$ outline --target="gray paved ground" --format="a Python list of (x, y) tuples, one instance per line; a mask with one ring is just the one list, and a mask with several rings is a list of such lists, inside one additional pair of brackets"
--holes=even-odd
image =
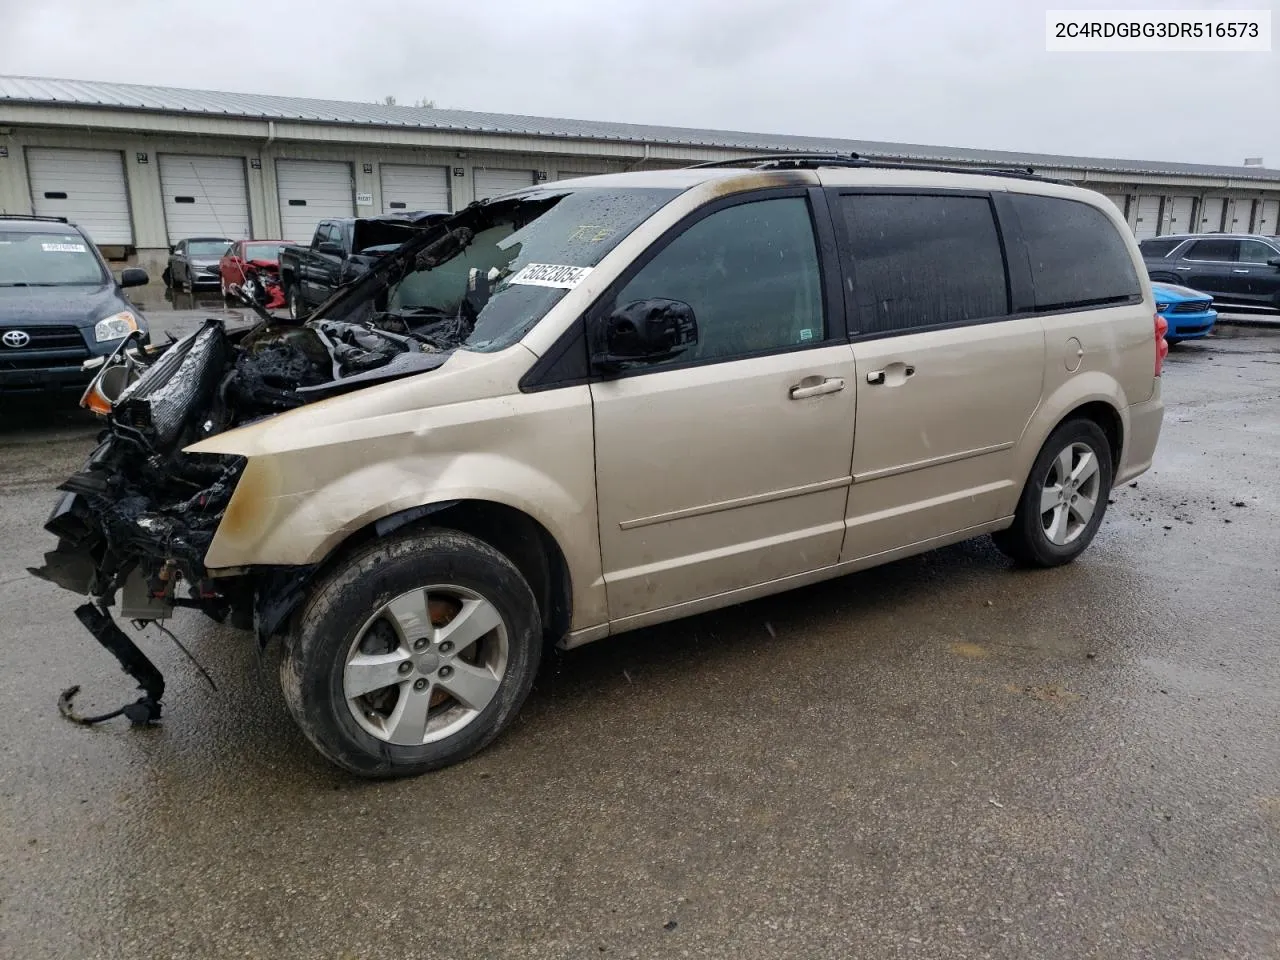
[(515, 728), (474, 761), (412, 782), (370, 785), (345, 779), (315, 756), (288, 720), (269, 662), (261, 668), (251, 644), (192, 615), (175, 621), (222, 686), (214, 695), (160, 637), (144, 641), (172, 682), (165, 722), (155, 731), (74, 728), (56, 715), (55, 696), (72, 681), (85, 684), (86, 706), (121, 702), (128, 682), (72, 618), (74, 598), (23, 573), (47, 542), (40, 528), (57, 483), (89, 449), (92, 424), (72, 414), (5, 406), (0, 433), (0, 957), (274, 957), (863, 957), (1280, 957), (1280, 479), (1280, 338), (1253, 331), (1174, 351), (1166, 373), (1167, 424), (1154, 471), (1121, 491), (1092, 550), (1073, 567), (1039, 574), (1014, 571), (983, 541), (579, 650), (550, 662)]

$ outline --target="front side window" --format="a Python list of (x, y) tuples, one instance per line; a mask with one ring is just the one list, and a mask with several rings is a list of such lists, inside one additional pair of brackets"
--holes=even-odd
[(1198, 241), (1193, 244), (1185, 255), (1186, 259), (1211, 262), (1236, 262), (1238, 254), (1239, 241), (1225, 238), (1213, 238)]
[(1277, 258), (1280, 254), (1268, 244), (1257, 240), (1246, 239), (1240, 241), (1239, 262), (1265, 265), (1269, 260)]
[(619, 291), (614, 301), (617, 308), (638, 300), (661, 298), (683, 301), (691, 306), (698, 324), (699, 342), (667, 363), (723, 360), (817, 343), (826, 338), (819, 261), (808, 203), (802, 196), (745, 202), (713, 213), (694, 223), (657, 253)]
[(856, 307), (850, 333), (882, 333), (1000, 317), (1009, 314), (1009, 296), (1003, 254), (990, 201), (984, 197), (890, 194), (853, 194), (839, 198), (847, 239), (844, 256), (853, 278)]
[(31, 286), (57, 286), (103, 284), (106, 280), (102, 265), (83, 236), (77, 233), (6, 231), (0, 228), (0, 287)]
[(1113, 222), (1101, 210), (1087, 203), (1063, 198), (1011, 193), (1008, 198), (1015, 212), (1031, 267), (1036, 309), (1040, 311), (1061, 310), (1126, 302), (1141, 297), (1141, 286), (1126, 243)]

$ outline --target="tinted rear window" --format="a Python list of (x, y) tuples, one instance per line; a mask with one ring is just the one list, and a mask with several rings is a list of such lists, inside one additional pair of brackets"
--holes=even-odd
[(1153, 259), (1166, 257), (1182, 240), (1149, 239), (1141, 241), (1139, 245), (1144, 257)]
[(1062, 198), (1009, 194), (1009, 200), (1018, 218), (1028, 255), (1034, 288), (1036, 309), (1042, 311), (1124, 302), (1141, 296), (1141, 286), (1125, 241), (1112, 221), (1100, 210), (1086, 203)]
[(1212, 238), (1194, 242), (1184, 255), (1186, 259), (1215, 262), (1236, 262), (1239, 245), (1239, 240), (1221, 238)]
[(934, 195), (856, 194), (839, 198), (848, 239), (844, 255), (854, 277), (856, 308), (850, 333), (884, 332), (1005, 316), (1010, 310), (1003, 254), (989, 199), (982, 197)]

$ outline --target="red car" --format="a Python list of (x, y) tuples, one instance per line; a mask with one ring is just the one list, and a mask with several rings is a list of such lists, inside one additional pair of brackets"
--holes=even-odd
[(229, 287), (233, 284), (239, 285), (267, 309), (282, 307), (285, 301), (279, 281), (279, 258), (281, 246), (289, 242), (280, 240), (241, 240), (232, 244), (220, 261), (221, 288), (225, 299), (230, 297)]

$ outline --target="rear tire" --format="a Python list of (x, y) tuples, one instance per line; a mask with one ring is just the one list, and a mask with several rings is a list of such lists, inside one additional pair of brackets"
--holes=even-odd
[(285, 701), (300, 729), (321, 754), (344, 770), (362, 777), (383, 778), (411, 776), (456, 763), (488, 745), (508, 726), (531, 689), (542, 651), (542, 623), (532, 591), (511, 560), (481, 540), (454, 530), (435, 529), (376, 542), (343, 561), (316, 585), (285, 642), (280, 674)]
[(1088, 547), (1104, 517), (1113, 479), (1113, 467), (1110, 444), (1102, 429), (1091, 420), (1081, 418), (1066, 421), (1051, 434), (1034, 463), (1018, 504), (1012, 526), (993, 535), (994, 542), (1003, 553), (1022, 565), (1045, 568), (1070, 563)]

